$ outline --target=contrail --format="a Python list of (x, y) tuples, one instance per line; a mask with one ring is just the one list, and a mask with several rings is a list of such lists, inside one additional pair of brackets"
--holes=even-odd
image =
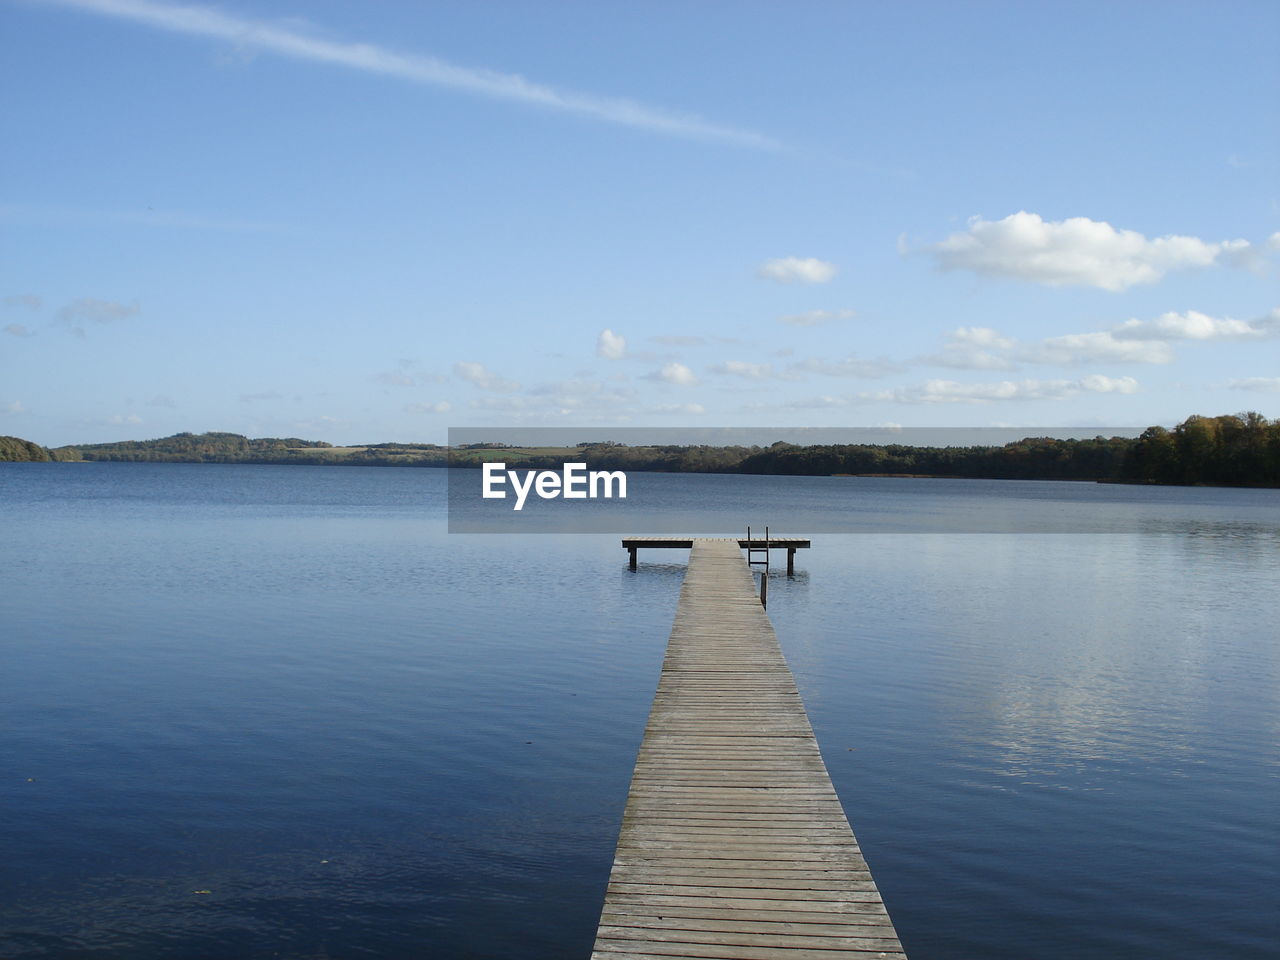
[(768, 150), (781, 149), (781, 144), (762, 134), (714, 124), (693, 115), (680, 114), (628, 100), (600, 97), (535, 83), (519, 75), (455, 65), (431, 56), (397, 53), (372, 44), (337, 41), (308, 36), (279, 26), (235, 17), (208, 7), (171, 5), (144, 0), (43, 0), (44, 4), (69, 7), (129, 21), (172, 32), (215, 38), (301, 60), (334, 64), (361, 71), (395, 77), (420, 84), (460, 90), (487, 97), (551, 109), (669, 136)]

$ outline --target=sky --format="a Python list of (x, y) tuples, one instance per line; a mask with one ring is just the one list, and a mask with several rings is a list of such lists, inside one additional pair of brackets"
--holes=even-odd
[(518, 0), (243, 0), (207, 5), (148, 0), (0, 0), (0, 431), (53, 446), (216, 430), (341, 442), (443, 442), (450, 426), (1139, 427), (1249, 410), (1280, 418), (1280, 5), (1270, 0), (1140, 3), (925, 2)]

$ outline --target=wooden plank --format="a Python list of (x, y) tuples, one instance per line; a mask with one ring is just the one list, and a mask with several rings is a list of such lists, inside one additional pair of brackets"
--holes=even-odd
[[(731, 539), (628, 538), (627, 548), (685, 546), (691, 553), (661, 675), (632, 780), (593, 956), (618, 960), (683, 957), (805, 960), (836, 955), (903, 957), (901, 945), (832, 786), (796, 686), (756, 592), (753, 577), (740, 549), (749, 543)], [(771, 546), (808, 547), (808, 540), (771, 538)]]

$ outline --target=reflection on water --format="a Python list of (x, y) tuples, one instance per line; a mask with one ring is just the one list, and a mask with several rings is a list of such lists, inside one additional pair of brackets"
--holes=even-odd
[[(615, 536), (450, 536), (444, 532), (444, 478), (433, 470), (36, 464), (0, 468), (2, 724), (0, 956), (11, 958), (585, 957), (589, 952), (625, 795), (685, 567), (681, 551), (642, 551), (634, 573)], [(918, 510), (923, 528), (983, 497), (1038, 501), (1060, 524), (1106, 515), (1114, 532), (1091, 535), (825, 534), (797, 556), (797, 577), (772, 570), (769, 612), (799, 681), (830, 771), (912, 958), (1266, 957), (1280, 940), (1280, 827), (1273, 802), (1280, 765), (1280, 666), (1273, 595), (1280, 570), (1280, 497), (1277, 492), (861, 479), (863, 512), (891, 511), (900, 527)], [(847, 510), (846, 489), (829, 478), (669, 477), (662, 481), (689, 534), (773, 521), (767, 505), (794, 499), (814, 518)]]

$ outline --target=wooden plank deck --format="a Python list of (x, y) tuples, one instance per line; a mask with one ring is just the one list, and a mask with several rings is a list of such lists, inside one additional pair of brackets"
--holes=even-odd
[[(637, 553), (639, 548), (665, 548), (688, 549), (701, 540), (708, 539), (719, 540), (723, 538), (675, 538), (648, 536), (622, 539), (622, 546), (630, 552), (630, 569), (637, 569)], [(754, 537), (749, 539), (741, 538), (736, 541), (739, 547), (761, 550), (767, 547), (775, 549), (787, 549), (787, 575), (794, 575), (794, 559), (796, 550), (811, 547), (811, 541), (807, 538), (792, 537), (760, 538)], [(728, 538), (724, 538), (728, 542), (734, 542)]]
[(904, 957), (903, 950), (832, 786), (798, 692), (736, 540), (694, 541), (659, 684), (634, 772), (593, 954), (594, 960), (650, 960), (680, 958), (721, 958), (737, 960), (831, 960), (835, 955)]
[[(634, 547), (691, 548), (696, 541), (710, 539), (718, 541), (722, 538), (678, 538), (655, 536), (628, 537), (622, 540), (622, 546), (627, 549)], [(759, 548), (765, 547), (766, 542), (773, 547), (795, 549), (808, 548), (812, 545), (810, 538), (788, 537), (772, 537), (767, 541), (762, 537), (753, 537), (749, 541), (745, 538), (740, 538), (736, 541), (740, 547), (745, 548), (749, 545)], [(723, 538), (727, 542), (733, 542), (732, 538)]]

